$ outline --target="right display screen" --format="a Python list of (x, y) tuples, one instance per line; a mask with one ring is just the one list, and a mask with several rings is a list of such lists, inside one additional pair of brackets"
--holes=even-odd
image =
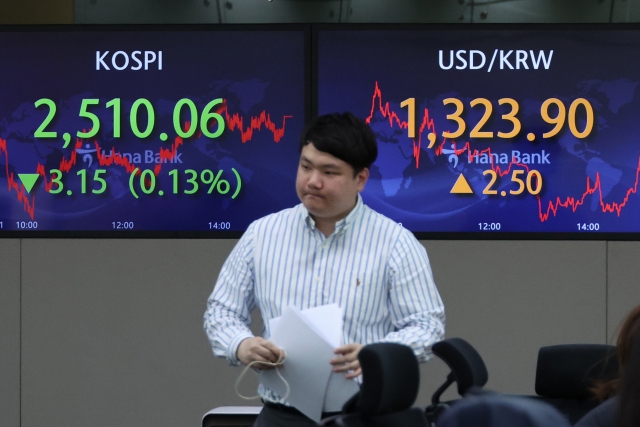
[(486, 27), (475, 29), (451, 26), (439, 28), (400, 27), (320, 27), (315, 30), (317, 71), (315, 84), (318, 114), (349, 110), (369, 122), (378, 140), (379, 153), (363, 195), (366, 204), (401, 224), (419, 236), (477, 237), (517, 235), (532, 238), (637, 238), (640, 234), (640, 195), (636, 194), (640, 167), (640, 98), (637, 93), (640, 74), (640, 31), (630, 27)]

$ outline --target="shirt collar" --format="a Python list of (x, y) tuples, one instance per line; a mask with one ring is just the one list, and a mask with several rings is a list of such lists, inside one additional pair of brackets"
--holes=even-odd
[[(357, 193), (357, 201), (355, 206), (349, 213), (346, 217), (336, 222), (334, 234), (342, 233), (360, 216), (364, 205), (360, 193)], [(301, 205), (301, 214), (305, 224), (312, 231), (315, 227), (315, 222), (302, 202)]]

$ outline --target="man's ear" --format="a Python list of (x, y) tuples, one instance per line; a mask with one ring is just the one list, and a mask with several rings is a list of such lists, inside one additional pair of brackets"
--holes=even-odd
[(367, 181), (369, 177), (370, 173), (368, 168), (365, 168), (359, 172), (356, 176), (356, 178), (358, 189), (359, 192), (363, 191), (364, 188)]

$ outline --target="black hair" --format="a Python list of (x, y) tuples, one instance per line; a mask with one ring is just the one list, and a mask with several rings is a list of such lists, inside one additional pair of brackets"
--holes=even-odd
[(301, 134), (299, 147), (300, 153), (307, 144), (312, 143), (317, 150), (327, 153), (349, 164), (354, 169), (354, 177), (365, 168), (370, 168), (371, 164), (376, 160), (378, 153), (376, 138), (373, 132), (366, 122), (349, 112), (336, 113), (320, 116), (308, 123)]

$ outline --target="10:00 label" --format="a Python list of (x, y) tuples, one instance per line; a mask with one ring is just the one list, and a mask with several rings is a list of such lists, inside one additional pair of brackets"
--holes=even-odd
[[(19, 229), (37, 229), (38, 225), (38, 221), (16, 221), (16, 228)], [(2, 228), (2, 223), (0, 223), (0, 228)]]

